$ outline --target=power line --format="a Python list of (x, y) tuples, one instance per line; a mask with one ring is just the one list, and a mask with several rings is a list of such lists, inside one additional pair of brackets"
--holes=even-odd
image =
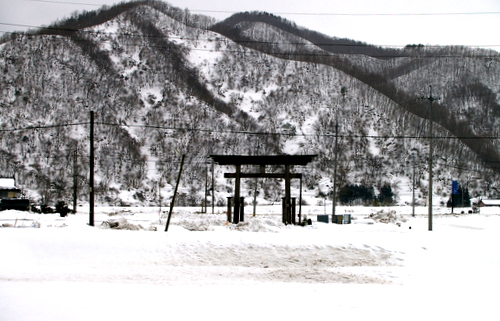
[(487, 11), (483, 12), (434, 12), (436, 13), (431, 12), (425, 13), (426, 12), (414, 13), (405, 12), (399, 13), (311, 13), (289, 12), (291, 13), (283, 12), (277, 12), (274, 14), (291, 15), (318, 16), (385, 16), (442, 16), (465, 15), (493, 15), (500, 14), (500, 12), (492, 12)]
[[(229, 130), (220, 130), (204, 128), (186, 127), (179, 127), (156, 125), (130, 124), (125, 125), (116, 123), (100, 122), (95, 122), (95, 125), (109, 126), (122, 128), (126, 127), (133, 128), (153, 129), (191, 132), (217, 133), (222, 134), (232, 134), (272, 136), (305, 137), (335, 137), (336, 133), (314, 133), (310, 134), (302, 133), (275, 132), (261, 131)], [(369, 135), (339, 134), (338, 138), (357, 138), (361, 139), (365, 138), (376, 139), (428, 139), (431, 137), (419, 135)], [(31, 126), (6, 129), (7, 128), (0, 129), (0, 132), (10, 132), (31, 130), (56, 128), (89, 125), (91, 122), (83, 122), (79, 123), (56, 124)], [(432, 140), (450, 140), (454, 139), (463, 140), (496, 140), (500, 139), (500, 136), (433, 136)]]
[[(403, 47), (407, 45), (375, 45), (358, 42), (354, 40), (345, 39), (354, 43), (312, 43), (304, 39), (304, 42), (283, 42), (261, 41), (236, 41), (237, 44), (261, 44), (278, 45), (282, 44), (291, 45), (303, 45), (312, 44), (319, 47), (324, 46), (330, 46), (339, 48), (354, 47), (359, 47), (376, 48), (389, 50), (391, 48)], [(130, 37), (151, 38), (164, 37), (160, 36), (143, 34), (126, 32), (108, 32), (89, 30), (79, 30), (67, 29), (63, 27), (53, 26), (48, 27), (27, 25), (18, 24), (0, 23), (0, 25), (8, 25), (30, 27), (39, 28), (42, 30), (54, 30), (80, 32), (97, 35), (103, 34)], [(330, 56), (333, 54), (343, 54), (348, 55), (359, 54), (346, 52), (332, 53), (320, 48), (324, 53), (318, 53), (272, 52), (264, 52), (270, 54), (286, 56)], [(225, 42), (226, 40), (233, 41), (227, 38), (223, 39), (213, 38), (194, 38), (165, 35), (166, 39), (175, 39), (199, 41), (205, 40), (210, 42), (217, 41)], [(425, 53), (418, 58), (452, 58), (457, 57), (462, 58), (466, 56), (462, 54), (448, 54), (434, 55)], [(391, 54), (369, 55), (375, 57), (387, 58), (406, 57), (411, 56), (403, 52), (402, 54)], [(455, 45), (460, 46), (474, 48), (483, 47), (496, 47), (500, 45)], [(214, 51), (210, 49), (196, 48), (188, 48), (194, 51)], [(235, 50), (219, 49), (218, 52), (242, 52), (239, 50)], [(434, 48), (447, 47), (447, 45), (437, 46), (426, 46), (426, 48)], [(165, 49), (163, 46), (150, 46), (150, 48)], [(480, 58), (488, 58), (497, 56), (484, 55)], [(480, 57), (476, 55), (472, 54), (467, 56), (478, 58)], [(123, 46), (140, 46), (138, 45), (133, 45), (123, 44)], [(15, 35), (16, 32), (9, 32)], [(73, 38), (72, 41), (79, 41)], [(367, 53), (358, 53), (362, 55)]]
[[(282, 15), (314, 16), (437, 16), (470, 15), (493, 15), (500, 14), (500, 12), (492, 11), (466, 12), (422, 12), (412, 13), (408, 12), (394, 13), (385, 13), (381, 12), (377, 13), (364, 13), (360, 12), (356, 13), (336, 13), (332, 12), (328, 13), (312, 12), (309, 13), (305, 12), (281, 12), (270, 12), (271, 14)], [(222, 13), (231, 14), (241, 13), (241, 11), (210, 10), (198, 9), (189, 9), (190, 12)]]
[[(240, 53), (248, 55), (269, 55), (287, 57), (333, 57), (342, 56), (365, 55), (377, 58), (412, 58), (425, 59), (448, 58), (498, 58), (500, 54), (480, 54), (474, 53), (466, 54), (462, 53), (452, 54), (444, 54), (429, 52), (424, 52), (420, 55), (414, 56), (403, 51), (399, 54), (389, 53), (376, 54), (367, 52), (367, 53), (360, 52), (356, 53), (346, 52), (330, 52), (319, 47), (321, 46), (328, 46), (336, 48), (359, 47), (357, 48), (366, 47), (369, 51), (371, 47), (374, 50), (387, 50), (391, 47), (404, 47), (407, 45), (377, 45), (365, 44), (319, 43), (311, 43), (305, 40), (304, 42), (275, 42), (253, 41), (237, 41), (235, 42), (231, 39), (227, 38), (228, 41), (237, 45), (241, 45), (249, 50), (235, 49), (214, 49), (186, 47), (174, 42), (175, 45), (191, 51), (210, 52), (233, 53)], [(304, 52), (282, 51), (263, 51), (242, 45), (243, 44), (294, 45), (315, 45), (321, 52), (312, 52), (308, 51)], [(500, 47), (500, 45), (429, 45), (425, 48), (437, 48), (458, 47), (471, 48)], [(97, 35), (102, 34), (118, 35), (126, 37), (149, 38), (154, 38), (159, 36), (148, 35), (109, 33), (98, 32), (85, 30), (78, 31)], [(123, 44), (122, 42), (121, 47), (136, 48), (171, 49), (167, 46), (136, 44)], [(200, 41), (201, 39), (165, 36), (166, 40), (173, 39)], [(225, 40), (208, 38), (201, 40), (211, 42), (216, 41), (225, 42)], [(85, 41), (84, 39), (70, 39), (74, 42)], [(7, 32), (5, 33), (19, 34), (15, 32)], [(28, 35), (31, 36), (42, 36), (40, 35)], [(53, 29), (51, 26), (46, 29)], [(58, 30), (66, 30), (64, 29), (55, 29)], [(385, 46), (387, 48), (380, 48)]]
[[(122, 127), (131, 127), (157, 129), (209, 132), (235, 134), (258, 135), (301, 136), (330, 137), (334, 137), (336, 134), (296, 134), (265, 132), (233, 131), (204, 129), (182, 128), (148, 125), (123, 125), (111, 123), (95, 123), (95, 125)], [(339, 135), (338, 138), (361, 138), (384, 139), (407, 139), (411, 138), (418, 139), (428, 139), (428, 137), (418, 136), (376, 135)], [(57, 124), (42, 126), (30, 126), (21, 128), (7, 129), (0, 130), (0, 132), (13, 131), (33, 130), (38, 129), (47, 129), (61, 127), (85, 125), (89, 125), (91, 122), (83, 122), (85, 123), (61, 124)], [(134, 162), (138, 161), (148, 163), (153, 163), (164, 162), (160, 159), (156, 160), (152, 159), (132, 158), (125, 158), (122, 156), (110, 156), (109, 155), (102, 158), (107, 159), (114, 159)], [(477, 172), (480, 170), (455, 165), (451, 165), (448, 163), (441, 163), (440, 165), (463, 171)], [(49, 156), (39, 155), (38, 157), (46, 159), (67, 159), (72, 158), (68, 155), (53, 155)], [(431, 139), (460, 139), (460, 137), (450, 136), (435, 136)], [(500, 137), (493, 137), (472, 137), (474, 139), (482, 139), (486, 138), (491, 139), (499, 139)], [(485, 161), (485, 163), (492, 164), (500, 164), (498, 161)], [(10, 159), (10, 158), (0, 155), (0, 159)], [(78, 155), (78, 157), (87, 157), (84, 155)], [(471, 137), (462, 137), (466, 139), (471, 139)]]
[(27, 130), (46, 129), (55, 128), (66, 127), (83, 125), (87, 125), (90, 123), (88, 122), (84, 122), (82, 123), (71, 123), (63, 124), (43, 125), (30, 126), (24, 127), (7, 129), (3, 128), (4, 129), (0, 129), (0, 132), (8, 132), (23, 131)]
[(60, 1), (50, 0), (23, 0), (25, 1), (32, 2), (51, 3), (57, 4), (74, 5), (80, 5), (96, 7), (100, 7), (104, 6), (101, 4), (97, 4), (78, 2)]
[[(481, 15), (500, 14), (500, 12), (492, 11), (462, 12), (418, 12), (414, 13), (408, 12), (400, 12), (386, 13), (382, 12), (374, 13), (354, 12), (350, 13), (332, 12), (327, 13), (323, 12), (290, 12), (282, 11), (284, 12), (276, 11), (271, 14), (294, 15), (317, 16), (423, 16), (434, 15), (438, 16), (449, 15)], [(24, 1), (45, 3), (49, 3), (71, 5), (80, 5), (98, 7), (102, 7), (102, 4), (81, 2), (48, 0), (24, 0)], [(234, 14), (242, 12), (242, 11), (215, 10), (207, 9), (193, 9), (185, 8), (191, 12), (221, 13)], [(251, 12), (265, 12), (261, 10), (250, 10)]]
[[(4, 23), (0, 22), (0, 25), (36, 28), (43, 30), (66, 31), (71, 31), (95, 35), (111, 35), (127, 37), (148, 38), (172, 39), (196, 41), (223, 42), (228, 41), (234, 42), (232, 39), (224, 37), (224, 39), (216, 37), (191, 37), (170, 35), (160, 36), (155, 35), (130, 32), (117, 32), (82, 29), (77, 30), (73, 29), (68, 29), (61, 26), (48, 26), (32, 25), (12, 23)], [(285, 45), (308, 45), (312, 44), (318, 46), (351, 47), (404, 47), (409, 44), (388, 44), (376, 45), (345, 38), (339, 40), (345, 40), (353, 43), (340, 43), (336, 40), (332, 39), (333, 42), (311, 42), (306, 39), (302, 42), (288, 41), (266, 41), (248, 40), (236, 41), (237, 44), (262, 44)], [(500, 44), (470, 45), (461, 45), (459, 44), (454, 46), (473, 47), (495, 47), (500, 46)], [(424, 45), (424, 48), (440, 48), (455, 45)], [(20, 32), (12, 31), (0, 31), (6, 33), (17, 34)], [(198, 49), (202, 51), (209, 51), (209, 49)], [(196, 48), (192, 48), (192, 50), (197, 50)], [(205, 31), (211, 32), (209, 29)], [(92, 28), (97, 26), (87, 27)]]

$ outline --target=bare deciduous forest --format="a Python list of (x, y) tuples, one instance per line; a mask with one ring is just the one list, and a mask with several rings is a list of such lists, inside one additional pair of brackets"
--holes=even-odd
[[(451, 180), (458, 180), (471, 196), (498, 197), (500, 162), (499, 126), (500, 54), (495, 51), (462, 47), (432, 47), (409, 45), (402, 49), (387, 49), (347, 39), (331, 38), (271, 14), (256, 12), (239, 13), (221, 22), (206, 16), (192, 14), (159, 1), (147, 0), (124, 3), (71, 17), (44, 29), (8, 34), (0, 40), (0, 177), (14, 177), (29, 198), (40, 204), (52, 204), (59, 200), (71, 201), (76, 182), (78, 201), (86, 202), (89, 176), (89, 112), (95, 111), (95, 169), (97, 201), (102, 204), (125, 205), (124, 192), (142, 205), (157, 205), (160, 191), (171, 198), (182, 153), (187, 159), (178, 200), (181, 205), (198, 206), (204, 197), (207, 173), (213, 170), (209, 154), (265, 155), (292, 154), (318, 154), (316, 160), (306, 168), (296, 169), (304, 174), (304, 186), (317, 192), (318, 198), (331, 197), (335, 148), (335, 124), (338, 124), (338, 165), (336, 181), (339, 201), (349, 204), (381, 204), (397, 202), (398, 193), (409, 190), (414, 174), (420, 202), (424, 202), (427, 186), (429, 141), (429, 85), (437, 99), (433, 103), (435, 193), (441, 196), (450, 194)], [(231, 169), (214, 166), (215, 181), (208, 186), (217, 203), (223, 204), (232, 187), (222, 176)], [(281, 200), (279, 181), (263, 179), (257, 182), (260, 196), (271, 202)], [(248, 197), (256, 189), (249, 180)]]

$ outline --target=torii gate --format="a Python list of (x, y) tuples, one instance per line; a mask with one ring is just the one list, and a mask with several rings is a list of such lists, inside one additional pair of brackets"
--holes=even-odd
[[(236, 173), (225, 173), (224, 178), (235, 178), (234, 201), (234, 223), (238, 223), (240, 218), (240, 186), (241, 178), (281, 178), (285, 179), (285, 195), (283, 207), (283, 224), (293, 224), (296, 220), (292, 217), (291, 204), (291, 179), (296, 178), (301, 178), (302, 174), (289, 172), (292, 165), (298, 165), (305, 166), (314, 159), (317, 155), (273, 155), (255, 156), (233, 155), (209, 155), (214, 161), (220, 165), (232, 165), (236, 166)], [(241, 165), (256, 165), (260, 166), (260, 173), (241, 173)], [(266, 165), (284, 165), (284, 173), (266, 173)]]

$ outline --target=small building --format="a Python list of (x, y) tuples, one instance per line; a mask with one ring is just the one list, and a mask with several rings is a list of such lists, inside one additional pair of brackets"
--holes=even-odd
[(496, 199), (489, 199), (491, 200), (485, 199), (483, 199), (479, 201), (478, 204), (479, 207), (496, 207), (496, 206), (500, 207), (500, 200)]
[(21, 194), (21, 189), (20, 189), (15, 186), (15, 179), (13, 178), (0, 178), (0, 199), (12, 199), (19, 198)]
[(28, 211), (29, 209), (29, 200), (27, 199), (21, 198), (21, 189), (16, 187), (14, 178), (0, 178), (0, 211), (11, 209), (15, 210)]

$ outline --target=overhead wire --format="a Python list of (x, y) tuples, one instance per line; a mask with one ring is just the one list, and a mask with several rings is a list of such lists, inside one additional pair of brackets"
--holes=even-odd
[(294, 15), (317, 16), (379, 16), (440, 16), (463, 15), (493, 15), (500, 14), (500, 12), (492, 11), (473, 11), (469, 12), (415, 12), (417, 13), (404, 12), (382, 13), (383, 12), (375, 13), (365, 13), (361, 12), (345, 13), (313, 13), (291, 12), (275, 12), (275, 14), (288, 15)]
[[(500, 12), (456, 12), (454, 13), (303, 13), (307, 15), (369, 15), (380, 16), (389, 15), (387, 16), (396, 15), (448, 15), (473, 15), (478, 14), (482, 15), (487, 14), (500, 14)], [(397, 48), (401, 48), (407, 45), (381, 45), (359, 44), (331, 44), (327, 43), (323, 44), (319, 43), (315, 43), (315, 45), (320, 46), (332, 45), (341, 47), (342, 46), (347, 46), (354, 47), (358, 46), (375, 47)], [(38, 26), (22, 24), (8, 23), (0, 23), (0, 25), (26, 27), (33, 28), (58, 30), (58, 26)], [(499, 44), (485, 45), (458, 45), (456, 46), (461, 46), (473, 48), (488, 47), (495, 47), (500, 46)], [(76, 4), (82, 4), (77, 2), (51, 1), (45, 0), (27, 0), (31, 1)], [(267, 42), (249, 41), (246, 43), (263, 44), (281, 44), (278, 42)], [(155, 37), (142, 34), (137, 36), (146, 37)], [(6, 33), (17, 33), (15, 32), (0, 31)], [(426, 46), (429, 47), (446, 47), (444, 46)], [(66, 30), (66, 29), (59, 27), (59, 30)], [(383, 55), (383, 57), (390, 57), (390, 55)], [(197, 50), (206, 51), (202, 49), (192, 49)], [(282, 43), (285, 44), (294, 44), (293, 42), (291, 43)], [(301, 14), (299, 13), (288, 13), (291, 14)], [(131, 36), (130, 34), (122, 34), (124, 35)], [(87, 32), (92, 32), (88, 30), (84, 30)], [(207, 12), (211, 10), (203, 10)], [(285, 13), (277, 13), (281, 15)], [(242, 44), (246, 42), (238, 42)], [(218, 10), (213, 12), (219, 12)]]
[(80, 123), (68, 123), (60, 124), (40, 125), (36, 125), (23, 127), (15, 128), (0, 128), (0, 132), (7, 132), (24, 131), (28, 130), (45, 129), (58, 128), (63, 127), (78, 126), (83, 125), (87, 125), (91, 122), (82, 122)]
[[(238, 49), (232, 49), (222, 48), (216, 49), (189, 47), (182, 47), (191, 51), (233, 53), (240, 53), (258, 55), (262, 54), (289, 57), (327, 57), (364, 55), (376, 58), (413, 58), (424, 59), (447, 58), (499, 58), (500, 54), (493, 53), (489, 54), (479, 54), (475, 52), (467, 54), (463, 53), (452, 54), (428, 52), (424, 51), (411, 51), (411, 53), (403, 51), (399, 54), (395, 53), (380, 53), (380, 54), (357, 52), (331, 52), (320, 47), (322, 46), (336, 48), (365, 48), (375, 50), (403, 50), (408, 45), (375, 45), (360, 43), (313, 43), (306, 40), (303, 42), (282, 42), (260, 41), (234, 41), (228, 38), (227, 39), (237, 45), (292, 45), (301, 46), (314, 45), (322, 52), (309, 52), (310, 48), (306, 48), (306, 52), (282, 51), (262, 51), (257, 49), (250, 51)], [(135, 37), (144, 39), (160, 37), (155, 35), (146, 35), (142, 34), (109, 32), (86, 30), (78, 30), (86, 34), (103, 35), (114, 35), (122, 37)], [(484, 49), (487, 47), (500, 47), (500, 45), (426, 45), (425, 48), (437, 48), (458, 47)], [(224, 43), (226, 39), (208, 38), (204, 39), (175, 36), (166, 36), (167, 40), (172, 39), (194, 41), (222, 42)], [(154, 49), (163, 50), (170, 49), (166, 46), (135, 44), (123, 44), (122, 42), (121, 46), (142, 48), (146, 47)], [(62, 30), (67, 30), (48, 27), (45, 29)], [(71, 39), (74, 42), (83, 41), (85, 40)], [(253, 49), (252, 47), (243, 46), (244, 48)], [(15, 32), (8, 32), (12, 34), (18, 34)], [(40, 36), (35, 34), (30, 36)], [(179, 44), (174, 42), (178, 46)]]
[[(166, 130), (170, 130), (204, 132), (208, 132), (235, 135), (233, 134), (255, 135), (285, 136), (302, 137), (335, 137), (334, 133), (320, 134), (292, 134), (284, 132), (279, 133), (275, 132), (238, 131), (236, 130), (219, 130), (199, 128), (181, 127), (173, 127), (153, 125), (145, 125), (135, 124), (127, 125), (104, 122), (95, 122), (94, 125), (121, 127), (144, 128)], [(0, 133), (5, 132), (23, 131), (30, 130), (50, 129), (64, 127), (89, 125), (91, 122), (81, 122), (79, 123), (69, 123), (29, 126), (6, 129), (0, 129)], [(338, 135), (339, 138), (358, 138), (381, 139), (421, 139), (428, 140), (430, 137), (409, 135), (408, 136), (400, 135)], [(493, 136), (473, 137), (439, 136), (434, 136), (433, 139), (489, 139), (491, 140), (500, 139), (500, 137)], [(112, 159), (117, 159), (134, 162), (139, 161), (149, 163), (153, 163), (162, 162), (162, 160), (125, 158), (122, 156), (111, 156)], [(450, 164), (444, 162), (443, 166), (451, 167), (463, 171), (477, 172), (479, 170)], [(51, 156), (39, 155), (44, 159), (66, 159), (72, 155), (49, 155)], [(484, 161), (491, 165), (500, 164), (500, 162), (494, 161)], [(78, 157), (87, 157), (89, 156), (79, 154)], [(0, 156), (3, 159), (9, 159), (4, 156)], [(107, 155), (105, 159), (110, 159)]]
[[(269, 12), (273, 14), (290, 15), (322, 16), (408, 16), (435, 15), (439, 16), (446, 15), (479, 15), (500, 14), (500, 11), (480, 11), (458, 12), (417, 12), (413, 13), (409, 12), (393, 12), (389, 13), (379, 12), (372, 13), (360, 12), (297, 12), (275, 11), (276, 12)], [(49, 3), (71, 5), (81, 5), (98, 7), (102, 7), (102, 4), (82, 2), (49, 0), (23, 0), (25, 1), (32, 2)], [(185, 8), (191, 12), (221, 13), (232, 14), (238, 13), (242, 11), (219, 10), (207, 9), (193, 9)], [(261, 10), (245, 10), (248, 11), (263, 11)]]
[[(146, 38), (163, 38), (162, 36), (152, 35), (141, 33), (124, 32), (91, 30), (89, 29), (99, 26), (93, 26), (78, 30), (68, 29), (62, 26), (52, 25), (47, 26), (0, 22), (0, 25), (36, 28), (42, 30), (67, 31), (69, 30), (82, 33), (98, 35), (102, 34), (131, 37)], [(313, 43), (305, 39), (303, 42), (290, 42), (246, 40), (237, 41), (238, 43), (261, 44), (313, 44), (319, 46), (325, 46), (330, 45), (352, 47), (403, 47), (409, 44), (388, 44), (376, 45), (345, 38), (340, 38), (338, 39), (331, 39), (335, 41), (341, 41), (343, 40), (353, 42), (351, 43), (327, 43), (317, 42)], [(224, 42), (225, 39), (193, 37), (183, 36), (167, 35), (167, 38), (172, 39), (177, 39), (197, 41), (212, 41), (210, 42), (219, 41)], [(489, 47), (500, 46), (500, 44), (470, 45), (463, 45), (457, 44), (456, 46), (470, 47), (487, 46)], [(439, 48), (449, 46), (447, 45), (424, 45), (425, 48)], [(15, 31), (7, 31), (12, 34), (21, 33)], [(212, 31), (209, 29), (202, 29), (208, 32)], [(228, 37), (227, 40), (234, 41)]]
[[(155, 125), (135, 124), (122, 124), (96, 121), (93, 125), (99, 125), (124, 128), (125, 127), (131, 128), (154, 129), (165, 130), (201, 132), (228, 134), (256, 135), (304, 137), (335, 137), (336, 133), (315, 133), (311, 134), (282, 132), (255, 131), (235, 130), (221, 130), (205, 128), (187, 127), (179, 127)], [(43, 125), (30, 126), (14, 128), (0, 128), (0, 132), (11, 132), (44, 129), (48, 129), (64, 127), (90, 125), (90, 122), (80, 122), (78, 123), (67, 123)], [(370, 135), (336, 134), (340, 138), (361, 138), (384, 139), (423, 139), (427, 140), (431, 137), (426, 136), (410, 135)], [(482, 139), (495, 140), (500, 139), (500, 136), (433, 136), (432, 139), (438, 140), (445, 139), (452, 139), (467, 140), (465, 139), (478, 140)]]
[(101, 7), (104, 5), (100, 4), (95, 4), (84, 2), (79, 2), (65, 1), (47, 0), (25, 0), (23, 1), (32, 2), (51, 3), (57, 4), (74, 5), (80, 5), (96, 7)]

